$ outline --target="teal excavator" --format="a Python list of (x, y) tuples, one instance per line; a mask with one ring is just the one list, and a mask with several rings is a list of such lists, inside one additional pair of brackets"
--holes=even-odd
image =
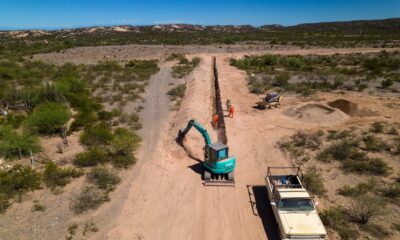
[(204, 168), (203, 175), (204, 185), (225, 186), (234, 186), (234, 172), (236, 161), (236, 157), (229, 156), (229, 149), (226, 145), (219, 141), (215, 143), (211, 143), (210, 137), (206, 129), (200, 124), (194, 120), (190, 120), (187, 125), (186, 128), (179, 130), (178, 136), (176, 140), (179, 144), (183, 146), (183, 141), (186, 135), (191, 129), (193, 127), (201, 133), (205, 141), (204, 153), (203, 170)]

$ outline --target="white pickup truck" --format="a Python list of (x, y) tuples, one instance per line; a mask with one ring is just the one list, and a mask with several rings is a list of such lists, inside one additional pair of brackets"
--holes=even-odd
[(265, 179), (269, 200), (279, 228), (280, 236), (283, 239), (325, 239), (327, 232), (316, 210), (316, 206), (312, 198), (303, 185), (301, 181), (302, 175), (299, 167), (269, 167), (267, 175)]

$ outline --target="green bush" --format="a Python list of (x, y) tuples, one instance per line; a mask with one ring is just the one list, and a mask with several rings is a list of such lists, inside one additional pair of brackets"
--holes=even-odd
[(345, 211), (347, 217), (350, 221), (361, 224), (367, 224), (371, 218), (375, 217), (379, 215), (383, 212), (384, 207), (385, 207), (383, 203), (376, 198), (373, 198), (365, 196), (358, 196), (352, 203)]
[(392, 184), (385, 184), (380, 190), (381, 193), (384, 197), (392, 199), (396, 199), (400, 197), (400, 183), (394, 183)]
[(98, 188), (108, 191), (111, 191), (115, 189), (115, 187), (121, 180), (120, 178), (115, 171), (110, 170), (106, 167), (100, 166), (92, 169), (87, 175), (88, 181), (95, 184)]
[(307, 189), (308, 190), (314, 194), (322, 196), (325, 195), (326, 191), (325, 186), (324, 188), (323, 180), (320, 175), (321, 174), (317, 173), (315, 168), (311, 168), (305, 175), (304, 173), (304, 177), (303, 181)]
[(369, 174), (375, 175), (386, 176), (391, 168), (382, 160), (378, 158), (366, 158), (366, 159), (359, 161), (361, 160), (349, 160), (343, 161), (343, 166), (342, 166), (345, 171), (355, 172)]
[(185, 95), (186, 87), (186, 83), (178, 85), (177, 86), (169, 90), (167, 94), (170, 96), (171, 100), (175, 100), (179, 98), (183, 98)]
[(95, 113), (93, 112), (82, 111), (77, 114), (69, 129), (71, 132), (79, 130), (86, 127), (89, 127), (96, 123), (97, 119), (97, 117)]
[(348, 197), (356, 197), (367, 194), (367, 193), (371, 192), (375, 192), (377, 185), (377, 181), (373, 178), (369, 178), (367, 181), (359, 183), (354, 187), (350, 187), (349, 185), (345, 185), (337, 190), (337, 194), (342, 195)]
[(96, 165), (105, 163), (110, 160), (108, 159), (110, 158), (104, 148), (96, 147), (92, 147), (87, 150), (87, 151), (80, 153), (76, 155), (74, 160), (73, 161), (74, 165), (81, 167), (85, 167), (96, 166)]
[(382, 88), (387, 88), (393, 85), (393, 81), (390, 79), (384, 79), (386, 80), (382, 80), (381, 83)]
[(29, 191), (33, 191), (40, 188), (41, 184), (41, 174), (32, 169), (32, 168), (20, 165), (15, 165), (9, 170), (0, 170), (0, 212), (4, 212), (11, 204), (16, 196), (19, 200), (23, 195)]
[(70, 113), (67, 107), (63, 105), (55, 103), (45, 103), (36, 107), (31, 115), (26, 119), (27, 125), (30, 129), (37, 131), (44, 134), (52, 134), (60, 132), (64, 126), (68, 121), (70, 117)]
[(275, 76), (275, 80), (273, 85), (279, 87), (284, 87), (288, 85), (289, 83), (288, 81), (290, 80), (290, 76), (287, 72), (283, 72), (283, 73), (278, 74), (280, 75)]
[(6, 158), (13, 158), (18, 157), (22, 158), (24, 156), (29, 156), (30, 152), (35, 153), (40, 152), (41, 148), (38, 137), (34, 134), (26, 131), (26, 130), (21, 131), (17, 131), (13, 130), (10, 126), (4, 126), (0, 128), (0, 156), (4, 156)]
[(70, 167), (62, 168), (58, 166), (53, 162), (50, 162), (46, 164), (45, 169), (43, 175), (43, 180), (48, 187), (52, 188), (65, 186), (70, 182), (71, 178), (75, 178), (79, 177), (83, 175), (83, 172), (76, 169)]
[(387, 237), (391, 234), (390, 233), (384, 226), (373, 223), (368, 223), (364, 225), (360, 228), (366, 232), (370, 233), (371, 235), (380, 239), (382, 239), (382, 237)]
[(113, 137), (112, 130), (111, 132), (111, 127), (107, 124), (103, 122), (100, 123), (93, 126), (88, 126), (81, 135), (80, 138), (80, 142), (85, 145), (87, 146), (91, 146), (104, 145), (109, 143)]
[(96, 209), (104, 203), (110, 200), (107, 193), (95, 188), (96, 187), (85, 186), (82, 190), (80, 194), (73, 200), (71, 204), (71, 208), (75, 214), (80, 214), (88, 211), (92, 209)]
[(324, 161), (328, 161), (331, 159), (342, 161), (350, 159), (358, 158), (361, 156), (360, 155), (359, 151), (355, 148), (359, 145), (358, 141), (352, 141), (345, 139), (339, 141), (335, 142), (319, 153), (317, 156), (318, 159)]
[(384, 142), (384, 141), (377, 137), (373, 135), (368, 135), (364, 137), (363, 136), (363, 140), (365, 145), (365, 149), (369, 151), (379, 152), (382, 151), (386, 150), (390, 150), (390, 146)]
[(380, 122), (374, 122), (371, 126), (370, 131), (374, 133), (383, 133), (384, 129), (384, 127), (382, 123)]
[(338, 140), (346, 138), (351, 136), (351, 132), (346, 130), (343, 130), (338, 132), (336, 131), (329, 131), (329, 134), (327, 138), (330, 140)]
[(359, 232), (356, 230), (351, 228), (348, 223), (343, 209), (339, 207), (331, 207), (321, 212), (320, 215), (321, 219), (325, 226), (333, 229), (338, 232), (339, 236), (343, 239), (355, 239), (359, 236)]
[(136, 133), (129, 130), (125, 128), (117, 128), (114, 133), (114, 137), (110, 143), (111, 160), (113, 165), (117, 167), (127, 167), (130, 165), (134, 164), (136, 160), (134, 156), (133, 157), (133, 152), (138, 148), (141, 141), (141, 138)]

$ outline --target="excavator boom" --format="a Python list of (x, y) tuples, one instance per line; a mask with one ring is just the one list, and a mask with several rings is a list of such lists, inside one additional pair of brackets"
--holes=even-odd
[(201, 133), (204, 139), (205, 143), (205, 145), (207, 145), (211, 144), (211, 140), (209, 135), (207, 131), (201, 124), (196, 121), (192, 119), (192, 120), (189, 121), (186, 127), (186, 128), (180, 130), (178, 135), (177, 139), (176, 139), (179, 144), (182, 144), (183, 140), (192, 127), (193, 127)]

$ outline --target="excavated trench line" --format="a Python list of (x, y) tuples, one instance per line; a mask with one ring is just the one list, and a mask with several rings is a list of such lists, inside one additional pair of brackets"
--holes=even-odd
[(225, 124), (224, 119), (224, 115), (222, 107), (222, 102), (221, 98), (219, 81), (218, 76), (218, 71), (216, 63), (216, 57), (213, 57), (213, 72), (214, 76), (215, 100), (215, 106), (216, 112), (218, 116), (218, 127), (217, 125), (218, 140), (225, 144), (227, 144), (227, 138)]

